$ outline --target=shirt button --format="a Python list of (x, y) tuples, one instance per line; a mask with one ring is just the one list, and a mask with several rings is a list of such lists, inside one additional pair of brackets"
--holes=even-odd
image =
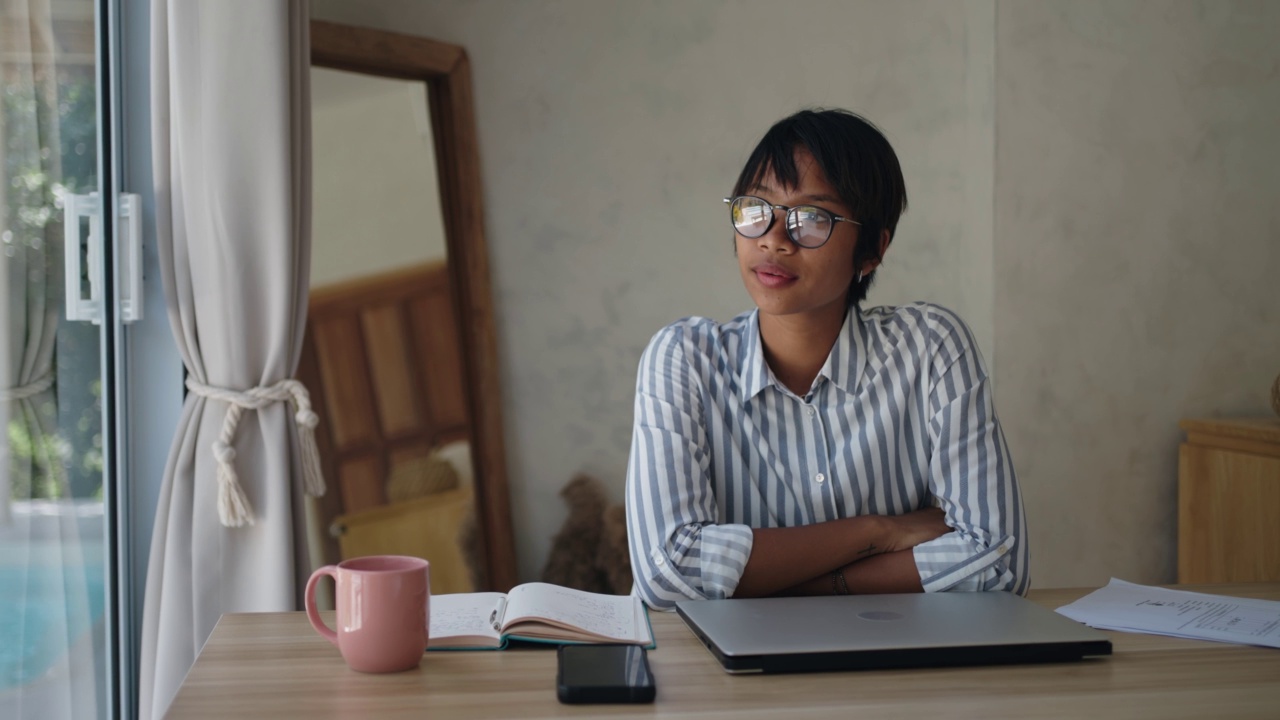
[(808, 407), (807, 410), (807, 414), (812, 417), (816, 414), (816, 410), (812, 407)]
[(664, 564), (664, 560), (662, 557), (658, 557), (654, 559), (655, 565), (656, 565), (660, 566)]
[(825, 479), (825, 475), (821, 473), (818, 473), (815, 477), (816, 482), (821, 483), (823, 483)]

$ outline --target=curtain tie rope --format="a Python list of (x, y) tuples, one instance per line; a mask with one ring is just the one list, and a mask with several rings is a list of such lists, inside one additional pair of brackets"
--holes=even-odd
[(257, 410), (276, 402), (291, 402), (294, 406), (301, 447), (301, 459), (305, 491), (315, 498), (326, 493), (315, 433), (320, 418), (311, 409), (308, 391), (302, 383), (293, 379), (282, 380), (270, 386), (258, 386), (245, 391), (239, 391), (203, 384), (188, 376), (186, 387), (198, 396), (227, 403), (228, 407), (218, 440), (213, 443), (213, 452), (218, 464), (218, 511), (222, 526), (238, 527), (255, 522), (253, 510), (241, 485), (234, 464), (236, 453), (233, 444), (240, 417), (245, 410)]
[(32, 382), (12, 388), (0, 389), (0, 402), (11, 402), (30, 398), (46, 390), (52, 386), (54, 378), (52, 369)]

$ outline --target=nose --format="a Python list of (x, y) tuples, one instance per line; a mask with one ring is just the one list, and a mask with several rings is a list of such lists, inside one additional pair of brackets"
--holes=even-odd
[(788, 235), (786, 229), (786, 214), (776, 210), (774, 221), (768, 230), (756, 240), (759, 248), (765, 251), (783, 253), (794, 252), (795, 246)]

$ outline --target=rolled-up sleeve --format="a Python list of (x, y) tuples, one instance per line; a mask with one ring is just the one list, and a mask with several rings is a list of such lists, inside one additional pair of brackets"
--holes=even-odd
[(951, 313), (935, 307), (930, 341), (935, 351), (931, 360), (928, 428), (932, 449), (929, 469), (931, 491), (953, 531), (915, 547), (913, 554), (925, 592), (1004, 590), (1024, 595), (1029, 587), (1027, 538), (1020, 492), (994, 405), (986, 367), (967, 327)]
[(654, 609), (671, 609), (678, 600), (730, 597), (737, 585), (752, 549), (753, 531), (746, 525), (720, 524), (714, 492), (709, 476), (709, 452), (701, 384), (686, 357), (683, 328), (678, 324), (663, 329), (652, 339), (641, 359), (637, 381), (633, 435), (628, 468), (625, 502), (634, 585), (633, 592)]

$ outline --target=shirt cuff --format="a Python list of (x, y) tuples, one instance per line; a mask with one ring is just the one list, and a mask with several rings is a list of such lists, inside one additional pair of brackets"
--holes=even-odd
[(740, 524), (704, 525), (699, 534), (699, 565), (703, 596), (709, 599), (731, 598), (739, 582), (752, 548), (754, 535), (750, 526)]
[[(933, 540), (919, 545), (912, 549), (924, 592), (940, 592), (954, 589), (967, 590), (982, 590), (981, 578), (982, 574), (1007, 556), (1015, 542), (1015, 537), (1008, 536), (985, 548), (953, 531)], [(967, 587), (959, 587), (963, 583)]]

